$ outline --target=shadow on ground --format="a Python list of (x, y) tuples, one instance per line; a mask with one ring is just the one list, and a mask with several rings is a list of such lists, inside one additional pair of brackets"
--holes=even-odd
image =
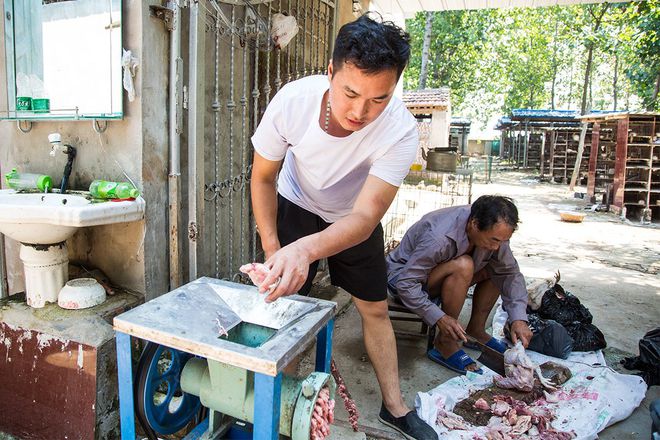
[[(574, 198), (567, 186), (537, 182), (522, 173), (501, 173), (491, 184), (474, 184), (473, 199), (483, 194), (505, 194), (516, 199), (522, 223), (510, 242), (524, 275), (531, 277), (549, 277), (560, 269), (564, 287), (578, 296), (594, 315), (594, 322), (604, 333), (608, 343), (605, 355), (609, 365), (619, 372), (630, 373), (619, 366), (618, 361), (624, 357), (638, 354), (638, 341), (647, 331), (660, 324), (660, 310), (657, 306), (660, 295), (660, 231), (657, 226), (640, 227), (609, 213), (588, 212), (584, 223), (571, 224), (560, 221), (558, 211), (569, 209), (584, 209), (588, 204), (583, 200)], [(378, 422), (377, 417), (381, 402), (380, 391), (363, 343), (359, 316), (346, 293), (327, 286), (320, 290), (320, 295), (338, 302), (343, 313), (337, 318), (333, 343), (334, 358), (360, 411), (360, 423), (381, 430), (392, 438), (394, 432)], [(398, 336), (397, 343), (401, 389), (406, 402), (412, 406), (417, 392), (430, 390), (456, 375), (428, 360), (425, 355), (425, 337)], [(629, 418), (601, 432), (599, 438), (607, 440), (650, 439), (649, 403), (660, 396), (657, 386), (648, 391), (645, 399)], [(309, 350), (299, 367), (300, 371), (313, 369), (313, 350)], [(396, 322), (394, 328), (408, 332), (417, 331), (418, 324)], [(349, 417), (338, 401), (336, 412), (337, 418), (345, 421)], [(469, 317), (469, 304), (466, 304), (460, 318), (464, 325)], [(475, 358), (478, 354), (468, 350)]]

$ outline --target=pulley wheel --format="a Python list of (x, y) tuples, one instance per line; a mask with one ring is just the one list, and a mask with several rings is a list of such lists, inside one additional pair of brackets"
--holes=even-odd
[(201, 405), (199, 397), (183, 392), (180, 385), (181, 374), (186, 362), (193, 355), (164, 346), (149, 342), (141, 354), (137, 369), (137, 379), (135, 385), (135, 397), (137, 418), (150, 439), (156, 439), (158, 434), (173, 434), (182, 429), (199, 414)]

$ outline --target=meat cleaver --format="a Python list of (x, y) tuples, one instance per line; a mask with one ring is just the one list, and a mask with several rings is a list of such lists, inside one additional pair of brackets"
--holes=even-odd
[(493, 371), (505, 377), (504, 358), (503, 354), (491, 348), (472, 337), (466, 334), (467, 340), (479, 347), (481, 354), (477, 360), (479, 362)]

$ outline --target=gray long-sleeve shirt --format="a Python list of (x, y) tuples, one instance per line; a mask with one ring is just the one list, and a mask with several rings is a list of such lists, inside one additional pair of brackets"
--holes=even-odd
[[(466, 227), (470, 212), (470, 205), (441, 209), (428, 213), (407, 231), (398, 247), (388, 254), (386, 258), (389, 284), (395, 287), (403, 304), (421, 317), (428, 325), (435, 325), (445, 313), (429, 299), (426, 284), (431, 271), (438, 265), (466, 254), (469, 247)], [(477, 247), (472, 254), (475, 274), (485, 267), (492, 281), (500, 291), (503, 302), (503, 307), (508, 314), (511, 322), (518, 320), (526, 320), (527, 294), (525, 280), (507, 242), (502, 243), (496, 252)]]

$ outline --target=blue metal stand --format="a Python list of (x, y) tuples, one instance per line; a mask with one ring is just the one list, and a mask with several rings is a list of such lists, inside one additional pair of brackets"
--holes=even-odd
[(317, 335), (315, 371), (321, 372), (330, 373), (330, 367), (332, 351), (332, 338), (334, 327), (334, 317), (328, 321), (328, 322), (319, 332)]
[(282, 373), (279, 373), (276, 377), (255, 373), (255, 397), (254, 410), (253, 439), (276, 440), (279, 438), (280, 406)]
[(132, 440), (136, 438), (135, 425), (135, 418), (133, 394), (133, 380), (131, 354), (130, 335), (116, 331), (117, 364), (118, 368), (118, 380), (121, 429), (121, 437), (125, 440), (130, 439)]
[(204, 438), (209, 426), (209, 420), (210, 419), (206, 418), (193, 429), (190, 433), (185, 436), (183, 440), (200, 440)]
[[(255, 394), (253, 438), (260, 440), (277, 440), (279, 436), (280, 408), (282, 374), (280, 373), (275, 376), (269, 376), (255, 372)], [(121, 436), (123, 440), (136, 439), (135, 422), (135, 409), (133, 395), (133, 380), (131, 354), (130, 335), (117, 331), (116, 337), (120, 410), (121, 424)], [(330, 319), (317, 335), (316, 361), (315, 363), (316, 371), (330, 373), (331, 350), (334, 325), (334, 319)], [(184, 438), (190, 440), (201, 438), (208, 428), (208, 418)]]

